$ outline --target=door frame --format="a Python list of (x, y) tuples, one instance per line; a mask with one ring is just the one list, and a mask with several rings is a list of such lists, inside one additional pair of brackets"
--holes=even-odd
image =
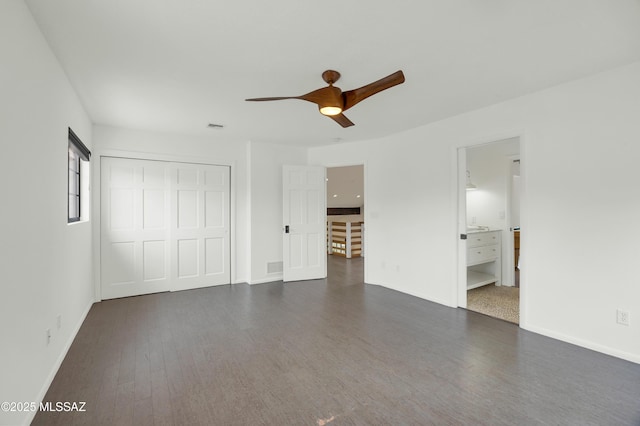
[(514, 241), (514, 233), (512, 220), (513, 190), (513, 177), (512, 179), (513, 163), (516, 160), (520, 160), (520, 154), (517, 155), (507, 156), (505, 160), (506, 186), (507, 190), (506, 195), (506, 222), (509, 234), (505, 248), (507, 264), (507, 280), (505, 280), (503, 276), (503, 282), (511, 283), (511, 286), (515, 286), (515, 268)]
[(368, 270), (367, 253), (370, 253), (369, 247), (368, 228), (367, 223), (370, 223), (369, 212), (370, 209), (367, 209), (368, 189), (367, 166), (367, 160), (344, 161), (326, 162), (318, 163), (327, 169), (339, 167), (358, 166), (363, 166), (363, 193), (365, 198), (364, 205), (364, 223), (365, 221), (363, 236), (364, 240), (363, 249), (365, 255), (363, 259), (364, 265), (363, 264), (364, 274), (364, 282), (368, 283)]
[[(507, 139), (518, 138), (520, 147), (519, 157), (521, 161), (520, 200), (520, 219), (521, 227), (526, 227), (527, 222), (526, 193), (527, 180), (526, 175), (526, 150), (528, 142), (527, 132), (523, 130), (514, 130), (498, 134), (464, 142), (453, 148), (453, 163), (452, 190), (456, 208), (454, 224), (456, 243), (456, 263), (455, 267), (457, 278), (453, 291), (457, 307), (466, 308), (467, 304), (466, 275), (466, 241), (460, 238), (460, 234), (466, 234), (466, 148), (473, 148)], [(528, 297), (527, 287), (528, 289), (527, 271), (520, 271), (520, 297), (519, 308), (520, 318), (519, 325), (522, 329), (528, 327), (527, 305)], [(521, 234), (520, 246), (526, 253), (527, 243), (527, 238)], [(507, 188), (511, 190), (511, 183)], [(508, 197), (510, 203), (511, 193)], [(509, 215), (511, 209), (509, 205)]]
[(90, 220), (92, 221), (93, 249), (92, 257), (93, 261), (93, 280), (94, 302), (102, 302), (101, 285), (101, 181), (101, 157), (112, 157), (139, 160), (160, 161), (168, 162), (197, 164), (219, 166), (226, 166), (230, 168), (230, 233), (229, 237), (230, 247), (230, 264), (231, 284), (237, 284), (237, 266), (236, 219), (237, 215), (236, 204), (237, 200), (236, 185), (237, 178), (236, 173), (237, 168), (236, 161), (227, 161), (205, 156), (188, 156), (131, 151), (112, 149), (97, 150), (94, 154), (97, 161), (92, 161), (91, 180), (91, 209)]

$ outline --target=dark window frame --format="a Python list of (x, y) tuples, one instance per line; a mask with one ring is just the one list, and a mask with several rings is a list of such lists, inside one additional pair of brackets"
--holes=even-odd
[[(68, 162), (67, 203), (68, 223), (73, 223), (81, 220), (81, 207), (82, 203), (81, 176), (82, 161), (89, 162), (91, 155), (90, 151), (78, 137), (70, 127), (68, 130)], [(74, 196), (76, 200), (74, 212), (71, 211), (72, 207), (70, 201)], [(72, 188), (71, 176), (75, 176), (75, 186)]]

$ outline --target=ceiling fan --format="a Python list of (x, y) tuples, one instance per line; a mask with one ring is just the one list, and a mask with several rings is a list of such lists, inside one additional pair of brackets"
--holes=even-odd
[(377, 93), (404, 82), (405, 78), (401, 70), (379, 80), (359, 88), (343, 92), (339, 87), (332, 86), (340, 77), (340, 73), (333, 70), (327, 70), (322, 73), (322, 78), (330, 86), (321, 88), (300, 96), (255, 98), (247, 99), (245, 101), (268, 101), (290, 99), (298, 99), (303, 100), (317, 104), (321, 113), (327, 116), (335, 121), (343, 127), (349, 127), (355, 125), (342, 113), (363, 100)]

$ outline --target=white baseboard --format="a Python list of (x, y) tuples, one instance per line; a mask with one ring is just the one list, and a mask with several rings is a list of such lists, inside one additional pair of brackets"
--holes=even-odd
[(447, 300), (437, 298), (429, 297), (423, 294), (405, 289), (406, 288), (401, 288), (386, 284), (382, 284), (368, 283), (369, 284), (377, 285), (389, 289), (412, 296), (431, 302), (439, 304), (444, 306), (453, 308), (457, 308), (457, 304), (453, 303)]
[[(84, 311), (72, 332), (61, 353), (53, 367), (43, 386), (38, 394), (37, 398), (34, 401), (38, 404), (42, 402), (58, 371), (72, 344), (87, 316), (94, 302), (91, 300)], [(38, 411), (31, 411), (24, 424), (29, 425), (33, 420)]]
[(527, 325), (525, 328), (521, 323), (521, 328), (525, 329), (529, 331), (572, 344), (598, 352), (635, 363), (640, 364), (640, 355), (625, 352), (589, 341), (549, 330), (544, 328)]
[(247, 282), (251, 285), (280, 281), (284, 280), (282, 274), (275, 274), (272, 276), (255, 280), (251, 280)]

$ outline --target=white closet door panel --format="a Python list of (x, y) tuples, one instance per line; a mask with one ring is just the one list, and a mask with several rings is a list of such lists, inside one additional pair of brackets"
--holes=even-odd
[(159, 162), (103, 157), (101, 161), (101, 283), (103, 299), (166, 291), (170, 288), (168, 269), (169, 249), (168, 245), (169, 229), (167, 217), (168, 207), (168, 196), (166, 164)]
[(145, 185), (151, 186), (155, 186), (161, 188), (165, 188), (167, 183), (166, 176), (166, 169), (163, 163), (157, 162), (156, 167), (147, 167), (143, 168), (143, 174), (142, 178)]
[(135, 284), (136, 256), (136, 243), (133, 241), (123, 241), (119, 242), (113, 242), (105, 246), (106, 262), (103, 263), (103, 283), (110, 285), (124, 285)]
[(208, 228), (225, 228), (225, 210), (229, 210), (225, 202), (227, 195), (222, 191), (207, 191), (205, 194), (205, 226)]
[(178, 190), (177, 194), (178, 216), (178, 220), (177, 227), (180, 229), (197, 229), (199, 216), (198, 205), (198, 192), (195, 190)]
[(134, 190), (131, 188), (113, 188), (109, 190), (110, 204), (110, 230), (134, 230), (135, 215), (134, 204)]
[(226, 242), (224, 238), (207, 238), (205, 241), (205, 273), (207, 276), (224, 274), (226, 271), (225, 264), (227, 263), (225, 246), (226, 248)]
[(109, 161), (110, 167), (107, 171), (108, 180), (113, 187), (123, 187), (128, 188), (134, 186), (134, 177), (136, 170), (136, 163), (115, 164), (111, 161)]
[(143, 244), (143, 280), (146, 281), (162, 280), (167, 278), (166, 269), (167, 262), (168, 260), (166, 256), (167, 252), (166, 241), (145, 241)]
[(198, 277), (198, 272), (199, 256), (198, 243), (198, 239), (183, 239), (177, 241), (178, 278)]
[(143, 190), (143, 228), (147, 230), (167, 229), (167, 225), (165, 216), (166, 190), (162, 189), (149, 189), (147, 190)]
[(103, 157), (101, 163), (101, 279), (103, 299), (174, 290), (179, 290), (230, 283), (230, 203), (230, 167)]
[(229, 172), (228, 167), (217, 167), (214, 169), (208, 168), (205, 172), (205, 184), (209, 187), (216, 187), (216, 186), (224, 188), (228, 185), (228, 178)]
[(230, 223), (229, 219), (230, 209), (230, 167), (192, 164), (180, 164), (172, 177), (172, 197), (175, 203), (176, 218), (172, 225), (173, 247), (177, 272), (172, 284), (172, 290), (179, 290), (230, 283), (230, 243), (229, 239)]
[(198, 175), (199, 177), (199, 172), (198, 165), (190, 165), (182, 164), (178, 166), (177, 173), (177, 185), (183, 185), (189, 187), (197, 186), (199, 182)]

